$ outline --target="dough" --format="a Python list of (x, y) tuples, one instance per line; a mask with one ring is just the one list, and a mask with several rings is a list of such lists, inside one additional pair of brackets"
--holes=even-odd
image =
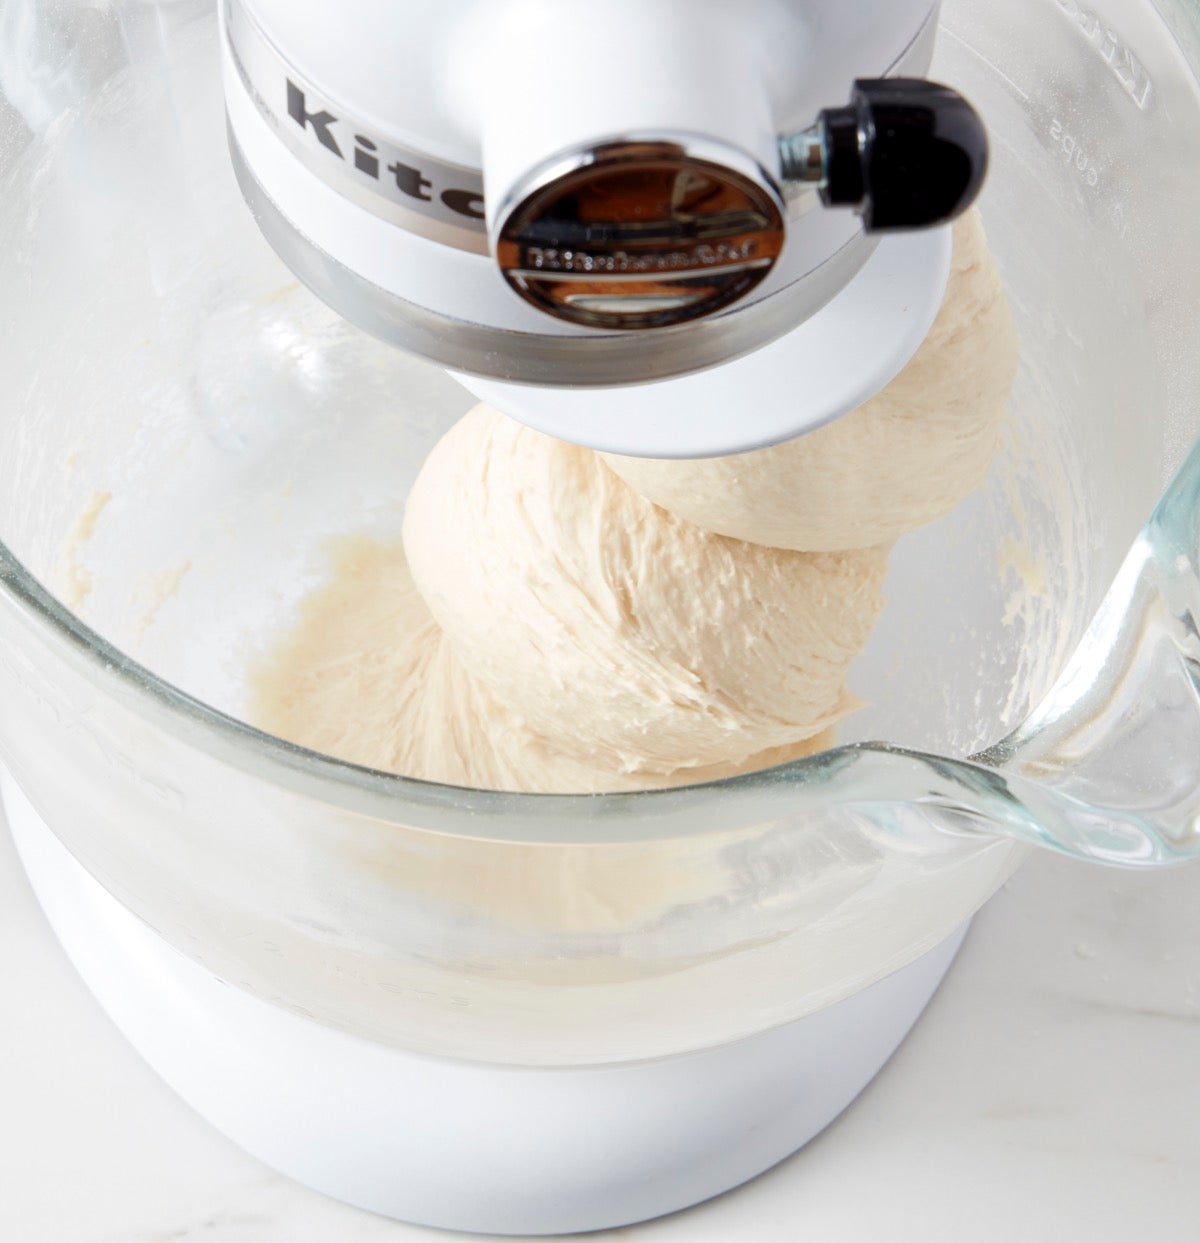
[(530, 792), (592, 792), (642, 789), (711, 780), (784, 762), (830, 746), (834, 724), (856, 707), (845, 679), (880, 615), (889, 544), (904, 532), (942, 516), (980, 483), (994, 454), (1017, 359), (1013, 324), (975, 213), (955, 226), (954, 271), (932, 333), (903, 373), (876, 398), (828, 428), (776, 448), (735, 458), (682, 463), (610, 458), (549, 438), (480, 405), (445, 434), (424, 465), (408, 501), (402, 546), (343, 540), (330, 584), (307, 602), (295, 632), (263, 662), (253, 681), (252, 720), (285, 738), (362, 765), (451, 785)]
[(414, 586), (400, 545), (347, 537), (335, 544), (330, 582), (305, 600), (296, 628), (252, 670), (250, 716), (261, 728), (311, 749), (371, 768), (448, 784), (506, 791), (597, 793), (712, 780), (801, 758), (832, 745), (832, 734), (820, 734), (798, 744), (736, 762), (649, 778), (620, 774), (578, 761), (502, 709), (484, 687), (467, 676)]
[(676, 515), (714, 532), (772, 547), (832, 551), (859, 548), (892, 541), (908, 531), (941, 518), (980, 485), (995, 454), (1017, 363), (1016, 329), (977, 212), (972, 209), (954, 225), (952, 271), (941, 309), (924, 343), (900, 375), (868, 403), (826, 427), (782, 445), (734, 457), (678, 461), (607, 456), (608, 464), (641, 494)]
[(828, 728), (855, 706), (843, 688), (849, 666), (865, 644), (882, 608), (886, 548), (811, 555), (751, 545), (707, 532), (650, 504), (617, 478), (595, 453), (552, 439), (481, 405), (452, 427), (427, 459), (408, 500), (403, 538), (414, 582), (463, 670), (502, 708), (511, 728), (553, 740), (556, 751), (573, 762), (648, 786), (687, 770), (743, 764), (763, 751), (793, 747)]

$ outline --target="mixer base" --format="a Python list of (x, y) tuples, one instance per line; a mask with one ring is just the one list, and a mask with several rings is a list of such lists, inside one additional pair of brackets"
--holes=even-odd
[(113, 898), (73, 859), (10, 780), (3, 781), (4, 801), (17, 846), (39, 900), (70, 959), (108, 1015), (150, 1065), (202, 1116), (247, 1151), (288, 1176), (336, 1198), (390, 1217), (452, 1229), (505, 1234), (569, 1233), (623, 1225), (682, 1209), (743, 1183), (793, 1153), (835, 1119), (874, 1077), (915, 1022), (954, 958), (966, 927), (924, 957), (837, 1005), (781, 1027), (720, 1047), (658, 1060), (593, 1067), (529, 1068), (441, 1059), (368, 1042), (269, 1005), (225, 983), (179, 954)]

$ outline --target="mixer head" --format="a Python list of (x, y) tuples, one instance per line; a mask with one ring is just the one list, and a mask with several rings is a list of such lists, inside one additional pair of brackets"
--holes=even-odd
[(884, 386), (914, 353), (936, 315), (949, 269), (949, 221), (971, 204), (988, 162), (986, 135), (974, 110), (952, 90), (920, 79), (931, 61), (937, 0), (745, 0), (611, 0), (601, 9), (557, 0), (462, 0), (457, 4), (379, 0), (222, 0), (225, 90), (233, 161), (244, 193), (273, 247), (317, 294), (359, 326), (451, 369), (476, 395), (524, 422), (569, 441), (624, 454), (690, 458), (742, 451), (789, 439), (846, 413)]

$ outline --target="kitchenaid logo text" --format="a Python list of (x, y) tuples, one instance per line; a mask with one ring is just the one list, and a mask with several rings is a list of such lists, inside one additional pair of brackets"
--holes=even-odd
[(388, 155), (378, 141), (360, 133), (354, 133), (350, 139), (340, 132), (344, 127), (339, 117), (321, 106), (310, 111), (305, 92), (288, 77), (286, 84), (288, 114), (298, 127), (349, 168), (346, 150), (352, 148), (352, 166), (356, 173), (375, 182), (379, 187), (391, 187), (416, 204), (438, 202), (452, 213), (471, 221), (482, 221), (484, 217), (482, 194), (476, 190), (453, 186), (443, 186), (435, 183), (436, 172), (405, 162), (395, 155), (388, 163)]
[(1098, 51), (1132, 100), (1141, 109), (1147, 108), (1152, 92), (1152, 84), (1146, 71), (1128, 46), (1115, 31), (1108, 27), (1092, 12), (1084, 8), (1075, 0), (1057, 0), (1060, 8), (1070, 17)]
[(679, 250), (663, 253), (633, 254), (623, 251), (601, 254), (552, 248), (525, 247), (524, 254), (526, 268), (536, 270), (587, 273), (655, 273), (724, 265), (753, 259), (758, 246), (752, 238), (739, 243), (702, 244), (688, 250)]

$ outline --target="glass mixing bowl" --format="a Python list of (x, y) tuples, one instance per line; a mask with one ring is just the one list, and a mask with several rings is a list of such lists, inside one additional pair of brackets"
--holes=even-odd
[(902, 540), (892, 559), (886, 614), (854, 677), (869, 706), (846, 726), (838, 750), (751, 777), (670, 792), (588, 797), (515, 796), (430, 785), (356, 768), (269, 737), (242, 723), (244, 670), (323, 575), (335, 534), (398, 535), (405, 492), (430, 446), (471, 401), (452, 380), (350, 328), (299, 286), (261, 238), (229, 171), (211, 0), (78, 4), (8, 0), (0, 8), (0, 465), (0, 747), (9, 795), (27, 800), (95, 879), (171, 944), (228, 982), (322, 1023), (403, 1048), (511, 1064), (596, 1064), (710, 1047), (831, 1005), (941, 943), (988, 898), (1035, 841), (1084, 857), (1147, 864), (1196, 854), (1200, 735), (1194, 680), (1199, 460), (1185, 460), (1200, 427), (1200, 240), (1193, 214), (1200, 155), (1200, 9), (1189, 3), (947, 0), (935, 73), (971, 96), (992, 128), (995, 156), (983, 214), (1019, 320), (1023, 362), (1004, 450), (985, 488), (944, 522)]

